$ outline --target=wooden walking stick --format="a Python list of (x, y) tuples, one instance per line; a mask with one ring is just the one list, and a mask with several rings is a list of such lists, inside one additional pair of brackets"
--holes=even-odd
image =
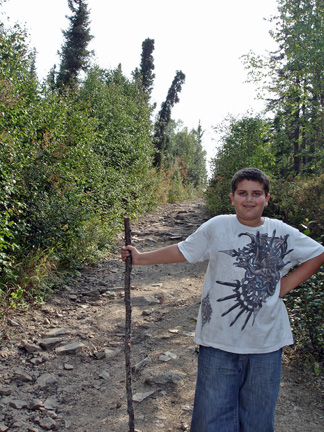
[[(132, 264), (131, 255), (126, 259), (125, 280), (125, 303), (126, 313), (125, 336), (125, 351), (126, 373), (126, 383), (127, 405), (127, 409), (129, 417), (129, 432), (135, 432), (134, 419), (134, 413), (132, 395), (132, 386), (131, 363), (131, 298), (130, 294), (131, 284), (131, 276)], [(128, 217), (124, 217), (125, 235), (125, 244), (126, 246), (131, 244), (131, 233), (130, 222)]]

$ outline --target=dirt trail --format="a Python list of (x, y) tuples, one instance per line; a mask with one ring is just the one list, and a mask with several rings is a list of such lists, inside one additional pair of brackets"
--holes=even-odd
[[(0, 356), (0, 431), (39, 432), (46, 430), (82, 432), (128, 432), (128, 420), (125, 387), (124, 333), (125, 311), (123, 298), (124, 266), (116, 254), (93, 268), (84, 269), (74, 285), (55, 295), (49, 303), (37, 309), (12, 315), (2, 324)], [(164, 266), (133, 267), (132, 275), (133, 329), (132, 345), (133, 387), (136, 430), (142, 432), (189, 431), (196, 376), (197, 351), (193, 341), (193, 336), (206, 264), (193, 265), (181, 263)], [(277, 410), (276, 432), (313, 432), (324, 431), (324, 410), (320, 392), (312, 380), (291, 370), (284, 357), (283, 378)], [(166, 205), (150, 214), (133, 227), (133, 242), (141, 251), (163, 246), (183, 240), (208, 218), (201, 200), (173, 205)]]

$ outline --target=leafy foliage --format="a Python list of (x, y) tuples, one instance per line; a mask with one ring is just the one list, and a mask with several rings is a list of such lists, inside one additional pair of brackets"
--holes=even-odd
[(212, 214), (225, 213), (230, 212), (232, 208), (229, 196), (231, 189), (231, 180), (234, 173), (240, 169), (249, 166), (256, 166), (263, 170), (268, 171), (272, 166), (274, 162), (274, 158), (270, 151), (270, 124), (259, 116), (251, 117), (246, 115), (241, 118), (237, 119), (231, 116), (226, 119), (219, 127), (215, 129), (219, 137), (220, 144), (217, 151), (216, 156), (211, 162), (212, 170), (212, 177), (206, 192), (206, 197), (208, 209)]
[(165, 133), (165, 147), (162, 157), (163, 165), (170, 175), (169, 201), (173, 202), (193, 196), (195, 192), (201, 192), (206, 185), (207, 178), (206, 165), (206, 153), (203, 149), (201, 140), (202, 138), (201, 126), (189, 132), (182, 122), (178, 122), (170, 121)]
[[(18, 26), (7, 30), (0, 23), (0, 111), (0, 146), (0, 303), (15, 307), (31, 300), (41, 303), (53, 289), (63, 283), (60, 273), (71, 271), (84, 263), (93, 262), (108, 253), (113, 246), (116, 234), (122, 226), (124, 214), (134, 219), (172, 195), (167, 192), (173, 187), (170, 180), (174, 173), (173, 169), (156, 170), (153, 165), (154, 153), (152, 111), (148, 98), (153, 81), (151, 53), (154, 46), (152, 39), (144, 42), (141, 69), (144, 82), (139, 86), (137, 76), (132, 81), (125, 77), (120, 66), (114, 70), (103, 70), (96, 66), (87, 70), (82, 83), (74, 86), (78, 72), (88, 66), (86, 44), (90, 40), (86, 4), (81, 0), (70, 0), (69, 5), (73, 13), (70, 30), (65, 33), (66, 41), (63, 52), (59, 92), (56, 85), (54, 70), (42, 85), (36, 80), (34, 51), (30, 51), (26, 42), (27, 34)], [(179, 198), (181, 194), (175, 194), (172, 199)], [(195, 185), (200, 181), (197, 176)]]

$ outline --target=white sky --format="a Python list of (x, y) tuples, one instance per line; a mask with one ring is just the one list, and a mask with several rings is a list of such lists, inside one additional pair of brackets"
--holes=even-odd
[[(172, 117), (176, 120), (182, 120), (189, 129), (197, 127), (200, 119), (202, 127), (205, 131), (204, 144), (209, 159), (215, 155), (215, 143), (212, 138), (216, 134), (211, 130), (229, 114), (237, 115), (245, 113), (251, 108), (258, 112), (262, 107), (260, 101), (255, 101), (256, 91), (254, 85), (245, 83), (246, 74), (240, 57), (251, 50), (261, 55), (277, 47), (269, 34), (271, 24), (265, 20), (276, 14), (276, 0), (118, 0), (87, 0), (91, 15), (90, 31), (94, 37), (89, 48), (95, 51), (97, 64), (103, 68), (115, 68), (121, 63), (124, 74), (129, 77), (132, 71), (140, 64), (142, 47), (142, 43), (146, 38), (155, 39), (155, 49), (153, 53), (156, 77), (152, 97), (158, 108), (164, 100), (177, 70), (182, 70), (187, 77), (180, 96), (180, 102), (173, 108)], [(62, 30), (67, 30), (69, 23), (65, 15), (71, 15), (67, 0), (7, 0), (0, 9), (4, 14), (0, 19), (6, 23), (9, 16), (9, 26), (17, 22), (26, 26), (30, 36), (30, 46), (37, 49), (37, 66), (39, 78), (44, 78), (55, 63), (59, 65), (57, 53), (63, 42)]]

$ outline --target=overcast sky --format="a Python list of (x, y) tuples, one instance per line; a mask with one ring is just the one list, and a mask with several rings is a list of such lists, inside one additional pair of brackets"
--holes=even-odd
[[(165, 0), (161, 1), (151, 0), (88, 0), (91, 21), (90, 28), (94, 38), (89, 47), (95, 51), (97, 64), (104, 68), (114, 68), (121, 64), (124, 74), (130, 78), (132, 71), (140, 64), (142, 43), (146, 38), (155, 39), (155, 49), (153, 53), (156, 77), (152, 97), (159, 108), (165, 97), (177, 70), (182, 70), (187, 77), (180, 96), (180, 101), (173, 110), (172, 117), (176, 120), (182, 120), (189, 129), (198, 127), (199, 119), (205, 132), (204, 145), (209, 158), (215, 155), (212, 127), (217, 125), (229, 114), (238, 115), (243, 114), (251, 108), (258, 112), (262, 107), (262, 103), (256, 101), (256, 90), (253, 85), (244, 83), (246, 74), (240, 57), (252, 50), (259, 54), (265, 54), (276, 47), (269, 33), (271, 26), (267, 19), (276, 14), (276, 0)], [(55, 63), (59, 64), (57, 53), (63, 42), (62, 30), (67, 29), (69, 24), (66, 15), (71, 15), (67, 0), (7, 0), (0, 9), (4, 14), (1, 20), (7, 23), (6, 17), (10, 18), (9, 24), (19, 23), (25, 25), (30, 35), (30, 46), (36, 48), (38, 77), (44, 78)]]

